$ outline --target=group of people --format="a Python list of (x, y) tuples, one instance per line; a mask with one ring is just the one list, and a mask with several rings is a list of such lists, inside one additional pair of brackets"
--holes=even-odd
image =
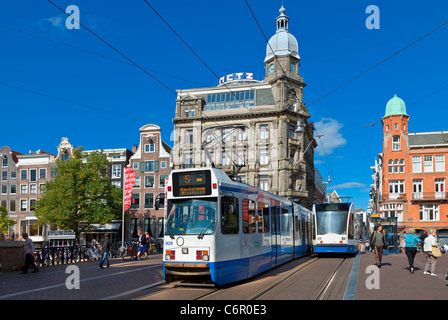
[[(403, 248), (408, 260), (410, 273), (414, 275), (414, 261), (417, 251), (417, 247), (420, 242), (422, 245), (422, 251), (426, 259), (426, 263), (423, 274), (427, 275), (436, 276), (435, 270), (437, 259), (433, 252), (433, 248), (438, 248), (439, 244), (437, 241), (435, 229), (429, 229), (429, 235), (423, 232), (422, 239), (416, 235), (416, 231), (413, 227), (406, 230), (400, 236), (401, 241), (399, 246)], [(375, 255), (375, 263), (378, 268), (381, 268), (383, 249), (388, 247), (386, 232), (381, 225), (378, 225), (375, 231), (373, 231), (370, 237), (369, 246)]]

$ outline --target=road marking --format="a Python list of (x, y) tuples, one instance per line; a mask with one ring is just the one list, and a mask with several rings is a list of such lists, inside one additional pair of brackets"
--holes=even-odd
[(164, 284), (167, 282), (164, 280), (158, 282), (138, 288), (125, 292), (111, 296), (99, 299), (97, 300), (109, 300), (121, 297), (141, 291), (147, 289), (163, 284)]
[[(23, 291), (18, 292), (1, 296), (0, 295), (0, 299), (3, 299), (12, 297), (25, 294), (41, 291), (55, 288), (60, 287), (66, 287), (65, 280), (64, 278), (64, 283), (34, 289)], [(160, 265), (151, 265), (151, 266), (135, 269), (124, 271), (119, 272), (111, 274), (102, 275), (89, 278), (80, 280), (80, 282), (83, 282), (112, 276), (119, 275), (131, 272), (139, 271), (152, 268), (161, 267)]]

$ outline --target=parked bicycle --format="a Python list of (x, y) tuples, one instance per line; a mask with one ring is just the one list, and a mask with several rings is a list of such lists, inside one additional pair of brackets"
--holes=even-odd
[(136, 249), (138, 244), (137, 242), (131, 242), (130, 244), (126, 244), (125, 250), (123, 251), (121, 256), (123, 260), (127, 260), (136, 259), (136, 260), (139, 258), (143, 260), (143, 259), (147, 259), (149, 258), (149, 254), (144, 254), (147, 252), (142, 252), (140, 256), (138, 254)]

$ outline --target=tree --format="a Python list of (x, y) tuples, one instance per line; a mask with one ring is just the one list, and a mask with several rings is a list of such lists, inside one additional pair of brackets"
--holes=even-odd
[(57, 160), (56, 176), (44, 186), (44, 195), (37, 202), (35, 212), (39, 224), (57, 225), (60, 229), (74, 232), (77, 244), (79, 242), (80, 234), (92, 229), (92, 224), (104, 224), (120, 217), (122, 205), (122, 191), (111, 184), (107, 174), (109, 162), (104, 154), (94, 152), (83, 158), (83, 147), (74, 150), (72, 157), (65, 161)]
[(4, 240), (4, 234), (8, 232), (9, 232), (9, 227), (15, 225), (16, 223), (16, 221), (12, 219), (8, 218), (8, 212), (6, 208), (4, 207), (0, 207), (0, 240)]

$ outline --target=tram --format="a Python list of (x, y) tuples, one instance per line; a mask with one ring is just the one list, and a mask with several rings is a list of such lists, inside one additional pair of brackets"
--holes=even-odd
[(312, 211), (288, 200), (249, 185), (231, 180), (224, 171), (214, 168), (172, 170), (169, 178), (166, 195), (167, 215), (165, 219), (165, 228), (163, 258), (163, 269), (164, 277), (167, 282), (180, 281), (192, 281), (219, 286), (249, 278), (291, 260), (312, 253)]
[(314, 224), (315, 228), (313, 243), (313, 249), (314, 253), (355, 253), (359, 251), (359, 247), (362, 229), (362, 224), (359, 215), (355, 213), (353, 203), (323, 203), (323, 204), (313, 204), (313, 216), (315, 220)]

